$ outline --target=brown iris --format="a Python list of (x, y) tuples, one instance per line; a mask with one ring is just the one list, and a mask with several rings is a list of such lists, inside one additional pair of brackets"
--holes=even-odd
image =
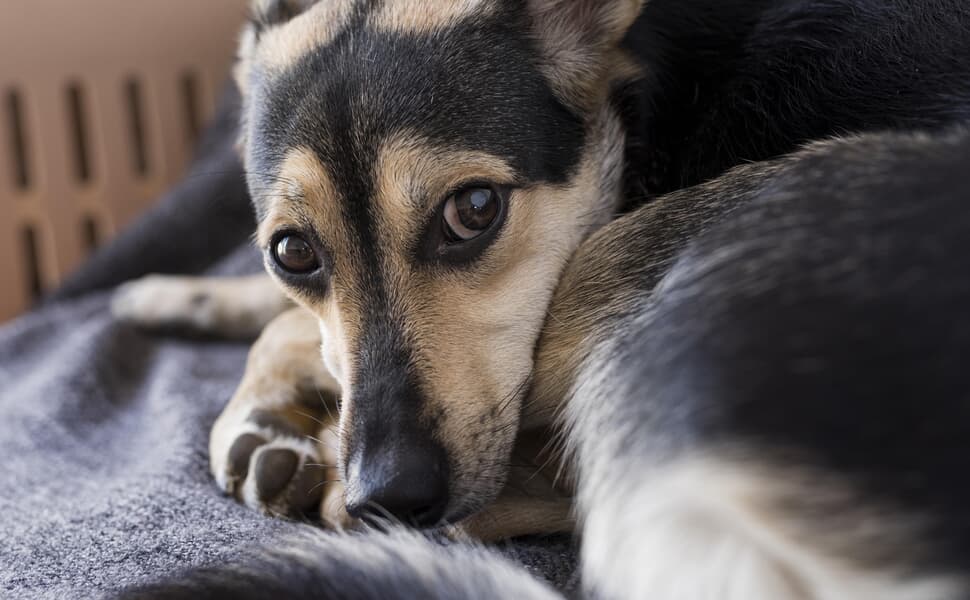
[(288, 272), (295, 274), (305, 274), (316, 270), (319, 266), (319, 260), (312, 246), (304, 239), (294, 234), (286, 234), (277, 241), (273, 250), (275, 259), (279, 266)]
[(445, 204), (443, 217), (446, 231), (450, 240), (455, 242), (466, 241), (476, 238), (489, 229), (499, 216), (501, 207), (498, 194), (490, 188), (484, 187), (468, 187), (458, 192), (449, 198)]

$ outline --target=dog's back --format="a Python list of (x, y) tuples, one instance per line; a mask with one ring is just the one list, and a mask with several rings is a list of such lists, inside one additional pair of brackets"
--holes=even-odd
[(931, 129), (970, 118), (970, 5), (960, 0), (828, 0), (821, 2), (801, 0), (650, 0), (628, 37), (627, 46), (647, 65), (644, 78), (633, 88), (638, 101), (631, 101), (631, 129), (643, 135), (633, 142), (637, 164), (632, 165), (650, 195), (677, 190), (715, 177), (731, 166), (776, 157), (813, 140), (864, 131)]
[[(938, 136), (891, 134), (821, 144), (770, 166), (744, 167), (690, 193), (673, 194), (660, 201), (694, 206), (704, 188), (712, 195), (744, 184), (731, 180), (758, 177), (761, 182), (723, 222), (691, 240), (654, 291), (600, 322), (604, 330), (581, 369), (567, 410), (579, 459), (586, 579), (608, 597), (852, 598), (957, 598), (966, 596), (965, 565), (970, 552), (967, 506), (970, 488), (962, 477), (970, 458), (970, 376), (963, 364), (970, 350), (970, 191), (962, 182), (970, 163), (970, 134), (961, 130)], [(616, 234), (635, 239), (651, 230), (628, 217), (612, 224), (588, 243), (605, 247)], [(627, 276), (652, 288), (650, 268)]]

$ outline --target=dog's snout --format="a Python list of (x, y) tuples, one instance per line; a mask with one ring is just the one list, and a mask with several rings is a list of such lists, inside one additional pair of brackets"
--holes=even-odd
[(357, 474), (358, 485), (353, 497), (348, 497), (347, 510), (353, 517), (365, 519), (369, 517), (384, 518), (392, 517), (406, 524), (418, 527), (430, 527), (440, 523), (444, 517), (448, 501), (448, 471), (445, 453), (439, 446), (421, 445), (403, 448), (387, 449), (362, 458), (351, 470)]

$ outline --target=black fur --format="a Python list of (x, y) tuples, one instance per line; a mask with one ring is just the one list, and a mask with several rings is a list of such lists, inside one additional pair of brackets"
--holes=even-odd
[(650, 0), (626, 43), (649, 66), (640, 101), (640, 146), (648, 150), (641, 174), (650, 193), (664, 193), (708, 180), (734, 165), (780, 156), (809, 141), (855, 132), (891, 129), (931, 129), (970, 118), (970, 4), (960, 0)]
[[(924, 519), (917, 550), (891, 548), (922, 567), (964, 570), (970, 557), (970, 482), (960, 475), (970, 468), (970, 280), (970, 135), (962, 132), (930, 140), (897, 136), (859, 141), (807, 156), (768, 191), (715, 230), (695, 241), (674, 267), (672, 283), (658, 303), (655, 326), (633, 353), (650, 357), (648, 346), (679, 354), (674, 363), (640, 373), (670, 396), (680, 414), (689, 411), (698, 417), (689, 428), (713, 444), (738, 440), (769, 452), (792, 451), (798, 463), (838, 472), (866, 501)], [(655, 409), (666, 401), (655, 396), (650, 400)]]

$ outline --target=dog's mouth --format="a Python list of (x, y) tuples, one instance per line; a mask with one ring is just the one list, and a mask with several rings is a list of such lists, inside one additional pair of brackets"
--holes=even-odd
[(433, 521), (424, 521), (419, 518), (405, 521), (376, 506), (375, 510), (366, 512), (358, 520), (368, 528), (384, 533), (388, 532), (393, 528), (402, 525), (411, 529), (422, 530), (431, 532), (443, 529), (457, 524), (476, 513), (478, 510), (466, 509), (443, 517)]
[(460, 498), (456, 499), (453, 506), (446, 507), (443, 512), (433, 507), (420, 508), (408, 514), (397, 514), (377, 503), (373, 503), (363, 510), (354, 515), (365, 527), (385, 533), (395, 527), (403, 526), (413, 529), (433, 532), (457, 525), (479, 512), (488, 504), (488, 500), (483, 496)]
[(419, 440), (386, 443), (376, 447), (364, 444), (351, 450), (345, 465), (345, 502), (347, 513), (371, 527), (384, 528), (390, 525), (402, 525), (417, 529), (435, 529), (456, 524), (480, 511), (501, 494), (509, 471), (508, 449), (513, 445), (510, 439), (506, 445), (496, 438), (475, 454), (450, 452), (432, 438), (423, 437)]

